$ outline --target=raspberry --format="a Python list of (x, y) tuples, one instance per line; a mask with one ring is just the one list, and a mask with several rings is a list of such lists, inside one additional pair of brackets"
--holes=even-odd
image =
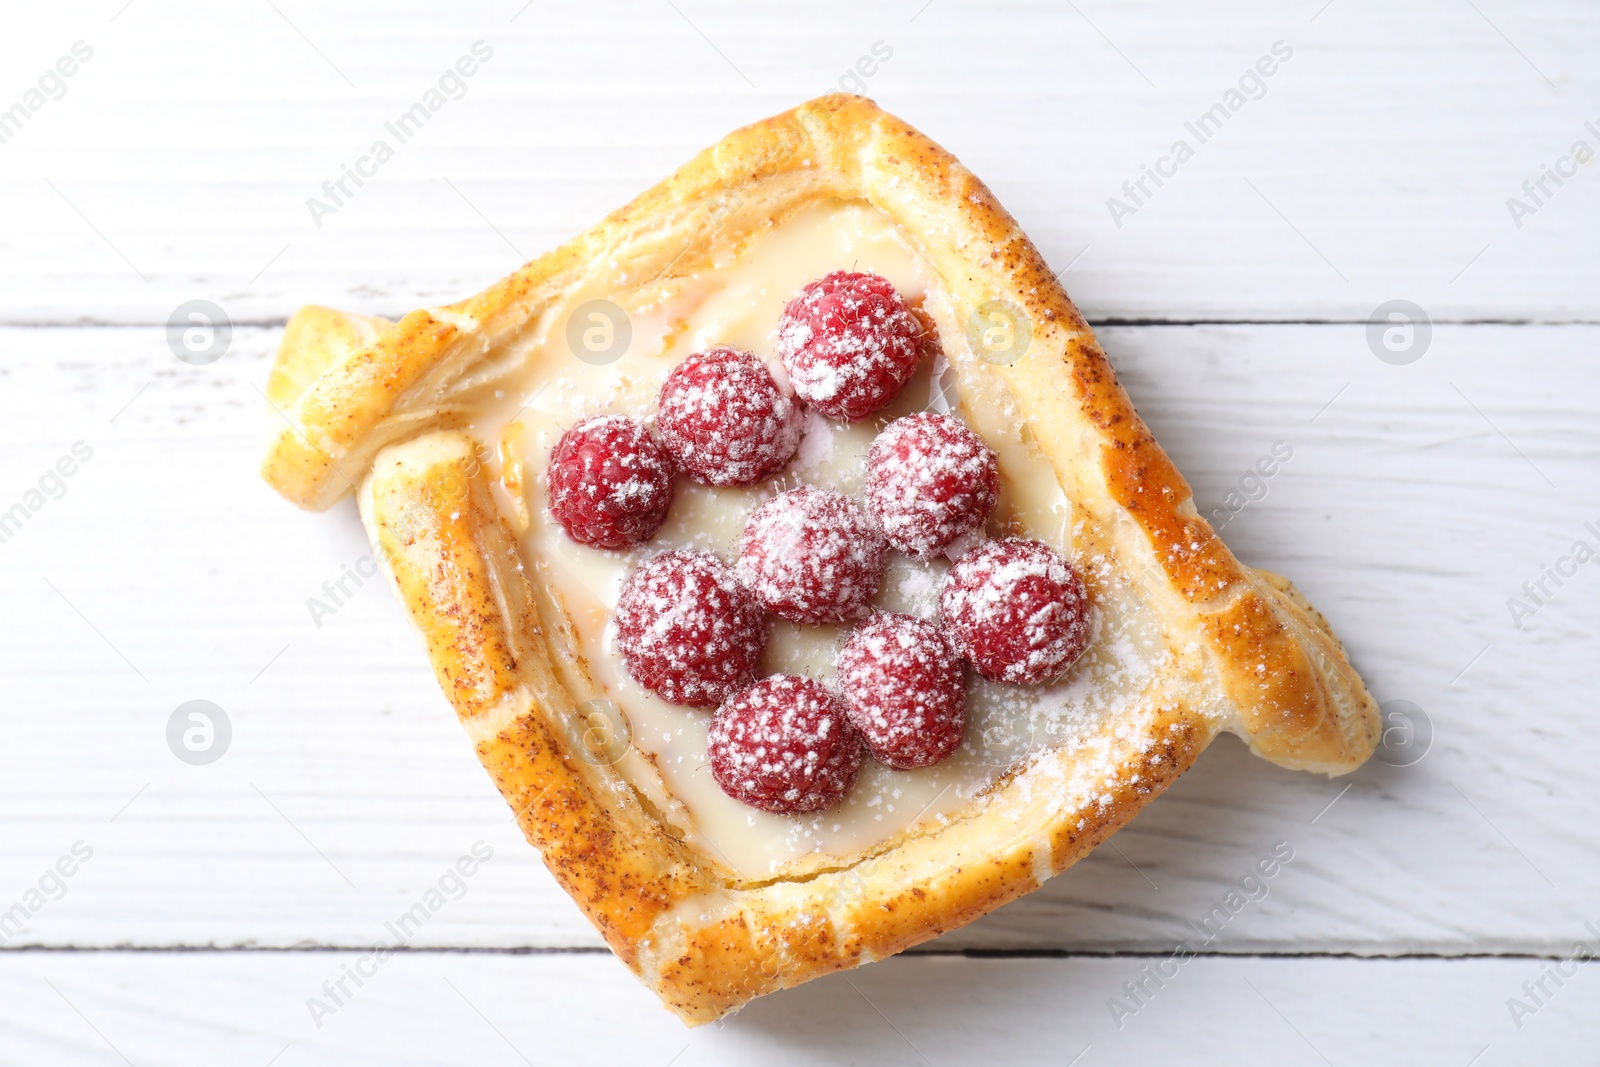
[(741, 580), (767, 609), (794, 622), (819, 624), (852, 620), (866, 615), (880, 586), (886, 547), (878, 530), (860, 507), (835, 491), (805, 485), (768, 500), (752, 512), (743, 531), (736, 570)]
[(771, 675), (727, 700), (715, 714), (707, 736), (712, 775), (725, 793), (747, 804), (775, 814), (795, 814), (831, 808), (849, 792), (861, 765), (861, 742), (832, 692), (819, 681), (794, 675)]
[(1082, 653), (1090, 638), (1089, 605), (1084, 583), (1074, 568), (1050, 547), (1033, 539), (1007, 538), (984, 542), (956, 560), (941, 590), (941, 614), (954, 643), (986, 679), (1028, 685), (1057, 677)]
[(886, 613), (873, 616), (851, 635), (837, 656), (838, 680), (847, 714), (876, 760), (898, 770), (934, 765), (951, 755), (962, 743), (966, 719), (966, 700), (962, 662), (935, 624), (909, 615)]
[(784, 309), (777, 331), (777, 351), (798, 395), (827, 417), (849, 421), (862, 419), (888, 404), (912, 375), (920, 359), (922, 327), (891, 283), (875, 274), (836, 271), (804, 287)]
[(941, 551), (958, 537), (984, 524), (998, 497), (999, 481), (996, 457), (983, 441), (957, 418), (945, 414), (919, 413), (893, 421), (874, 441), (868, 454), (864, 501), (892, 546), (924, 560)]
[(765, 363), (750, 353), (724, 347), (691, 355), (671, 372), (661, 387), (656, 427), (664, 444), (682, 470), (697, 482), (713, 486), (753, 485), (784, 466), (797, 449), (800, 435), (800, 406), (777, 384)]
[(754, 681), (767, 636), (764, 613), (722, 560), (708, 553), (674, 551), (653, 556), (631, 574), (625, 582), (615, 612), (620, 650), (629, 674), (642, 685), (674, 704), (711, 708)]
[(547, 476), (550, 512), (576, 542), (603, 548), (623, 548), (642, 543), (654, 535), (664, 520), (671, 497), (671, 459), (640, 424), (620, 414), (587, 418), (564, 433), (553, 450)]

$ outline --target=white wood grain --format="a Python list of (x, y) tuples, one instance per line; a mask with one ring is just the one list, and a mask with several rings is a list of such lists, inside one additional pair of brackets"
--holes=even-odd
[[(158, 328), (0, 330), (7, 361), (0, 399), (0, 483), (13, 500), (76, 439), (92, 443), (95, 456), (0, 551), (8, 700), (0, 710), (0, 817), (7, 825), (0, 880), (14, 899), (79, 838), (96, 850), (63, 899), (38, 911), (12, 945), (364, 945), (479, 838), (496, 850), (469, 894), (418, 935), (421, 946), (596, 946), (598, 939), (515, 834), (502, 802), (477, 765), (388, 589), (371, 584), (317, 628), (305, 603), (367, 550), (352, 507), (312, 516), (282, 503), (253, 474), (270, 417), (258, 393), (275, 333), (241, 328), (224, 360), (200, 369), (176, 361)], [(938, 943), (945, 947), (1157, 950), (1183, 934), (1274, 841), (1289, 841), (1297, 857), (1263, 901), (1230, 925), (1215, 947), (1221, 951), (1556, 952), (1593, 920), (1596, 847), (1592, 673), (1588, 666), (1600, 569), (1586, 567), (1519, 631), (1504, 603), (1600, 518), (1597, 327), (1441, 326), (1422, 361), (1398, 368), (1375, 359), (1360, 326), (1208, 326), (1107, 328), (1102, 338), (1142, 411), (1211, 511), (1275, 440), (1295, 448), (1263, 498), (1229, 520), (1225, 535), (1245, 559), (1290, 574), (1332, 619), (1380, 700), (1407, 699), (1426, 709), (1435, 734), (1432, 752), (1411, 768), (1374, 763), (1341, 783), (1275, 769), (1227, 738), (1115, 843), (1041, 891)], [(165, 722), (179, 702), (216, 700), (235, 723), (233, 747), (212, 767), (184, 766), (165, 747)]]
[(607, 954), (517, 956), (409, 953), (388, 960), (332, 1014), (315, 1026), (306, 1001), (357, 963), (357, 953), (8, 954), (0, 958), (0, 996), (9, 1025), (0, 1030), (0, 1060), (67, 1065), (116, 1063), (301, 1065), (328, 1064), (803, 1064), (1144, 1064), (1541, 1064), (1563, 1062), (1600, 1041), (1600, 965), (1571, 965), (1561, 987), (1547, 978), (1544, 1004), (1516, 1025), (1505, 1003), (1553, 964), (1543, 960), (1192, 959), (1118, 1029), (1107, 1003), (1158, 959), (1029, 959), (898, 958), (756, 1001), (724, 1023), (687, 1032)]
[[(1579, 0), (1184, 4), (954, 0), (754, 6), (723, 0), (586, 4), (98, 0), (12, 11), (0, 44), (0, 118), (78, 40), (95, 53), (0, 149), (0, 516), (82, 440), (94, 452), (0, 549), (0, 1063), (356, 1063), (1435, 1062), (1448, 1065), (1581, 1061), (1600, 1039), (1592, 964), (1517, 1027), (1506, 1005), (1598, 926), (1593, 647), (1600, 564), (1584, 566), (1518, 627), (1506, 603), (1600, 524), (1600, 393), (1596, 167), (1583, 166), (1517, 226), (1506, 203), (1583, 141), (1600, 151), (1600, 10)], [(258, 392), (279, 323), (305, 301), (389, 314), (466, 295), (621, 204), (731, 128), (826, 90), (879, 41), (893, 52), (863, 88), (959, 154), (1017, 216), (1095, 322), (1124, 383), (1211, 513), (1277, 440), (1295, 454), (1225, 529), (1241, 557), (1292, 576), (1331, 618), (1380, 700), (1419, 704), (1434, 732), (1426, 758), (1330, 782), (1274, 769), (1226, 739), (1114, 842), (1037, 893), (935, 943), (934, 949), (1170, 952), (1276, 841), (1295, 858), (1121, 1031), (1106, 1006), (1151, 958), (899, 959), (760, 1001), (726, 1025), (687, 1034), (627, 977), (524, 844), (469, 750), (388, 590), (368, 584), (318, 627), (305, 603), (368, 551), (352, 508), (306, 516), (279, 501), (253, 474), (269, 419)], [(396, 157), (319, 228), (305, 205), (480, 38), (495, 55)], [(477, 841), (495, 853), (348, 1007), (316, 1029), (304, 1000), (359, 957)], [(1254, 99), (1120, 227), (1106, 205), (1279, 39), (1295, 51)], [(238, 326), (227, 358), (201, 369), (174, 360), (160, 329), (178, 303), (214, 299)], [(1374, 358), (1362, 323), (1395, 297), (1422, 306), (1440, 324), (1422, 360), (1400, 368)], [(163, 739), (173, 708), (197, 697), (225, 707), (235, 739), (214, 766), (181, 764)], [(1533, 954), (1493, 959), (1300, 958), (1324, 954)], [(60, 883), (49, 872), (79, 842), (94, 855)], [(329, 946), (349, 952), (209, 951)]]
[[(1021, 219), (1092, 320), (1364, 320), (1382, 300), (1411, 298), (1438, 320), (1596, 320), (1596, 167), (1583, 167), (1517, 227), (1506, 201), (1584, 138), (1597, 151), (1600, 11), (1581, 0), (1532, 4), (1299, 0), (1291, 5), (991, 2), (813, 3), (789, 9), (705, 0), (668, 4), (383, 3), (210, 5), (197, 0), (102, 1), (29, 8), (0, 46), (9, 104), (78, 39), (95, 55), (0, 151), (0, 322), (163, 322), (183, 299), (210, 297), (239, 321), (278, 321), (306, 301), (388, 313), (464, 296), (598, 219), (732, 128), (831, 88), (878, 41), (893, 52), (863, 87), (958, 153)], [(480, 38), (495, 55), (415, 138), (402, 145), (384, 129)], [(1185, 130), (1280, 40), (1294, 53), (1206, 144)], [(318, 228), (306, 202), (385, 136), (397, 155)], [(1196, 155), (1119, 228), (1107, 204), (1183, 137)]]

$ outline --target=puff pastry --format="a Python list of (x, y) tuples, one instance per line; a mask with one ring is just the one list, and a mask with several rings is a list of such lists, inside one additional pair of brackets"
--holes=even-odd
[[(1237, 733), (1257, 754), (1287, 767), (1340, 775), (1363, 763), (1379, 739), (1378, 711), (1326, 622), (1286, 579), (1241, 565), (1195, 509), (1189, 488), (1133, 409), (1092, 333), (1032, 244), (982, 183), (939, 146), (863, 98), (832, 94), (732, 134), (595, 227), (461, 303), (415, 311), (394, 323), (310, 306), (290, 320), (266, 394), (280, 415), (264, 466), (265, 479), (296, 505), (322, 510), (355, 491), (363, 519), (477, 754), (547, 865), (626, 965), (688, 1024), (711, 1022), (756, 996), (901, 951), (975, 919), (1068, 868), (1166, 788), (1219, 732)], [(537, 471), (550, 428), (580, 412), (640, 404), (667, 365), (712, 330), (740, 332), (763, 345), (777, 276), (854, 255), (916, 292), (946, 351), (909, 402), (952, 405), (1001, 457), (1002, 508), (1012, 526), (1053, 541), (1084, 570), (1099, 613), (1095, 643), (1071, 681), (1027, 705), (997, 699), (979, 709), (977, 755), (951, 771), (884, 772), (838, 817), (786, 824), (732, 816), (705, 789), (682, 745), (698, 728), (626, 695), (604, 653), (605, 596), (616, 577), (562, 554), (538, 505)], [(575, 360), (566, 336), (574, 310), (598, 299), (623, 310), (633, 337), (626, 360), (597, 367)], [(1002, 359), (972, 343), (996, 307), (1026, 339)], [(635, 712), (632, 747), (617, 755), (614, 699)], [(702, 497), (696, 513), (715, 539), (715, 497)], [(1029, 736), (989, 743), (1023, 722)]]

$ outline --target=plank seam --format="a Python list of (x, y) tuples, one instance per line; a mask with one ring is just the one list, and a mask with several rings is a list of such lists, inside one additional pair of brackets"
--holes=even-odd
[[(1217, 959), (1427, 961), (1516, 960), (1570, 960), (1571, 951), (1382, 952), (1324, 951), (1231, 951), (1210, 949), (1189, 954), (1194, 958)], [(204, 945), (126, 946), (23, 945), (0, 948), (0, 961), (8, 954), (26, 955), (165, 954), (183, 955), (360, 954), (372, 952), (372, 946), (322, 945), (217, 947)], [(942, 949), (909, 949), (902, 956), (984, 959), (1160, 959), (1172, 956), (1170, 950)], [(389, 952), (399, 955), (570, 956), (610, 956), (611, 950), (602, 946), (553, 946), (549, 947), (391, 946)]]

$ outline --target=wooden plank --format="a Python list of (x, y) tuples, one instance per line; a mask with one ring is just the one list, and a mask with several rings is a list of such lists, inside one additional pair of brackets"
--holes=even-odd
[[(19, 72), (5, 106), (80, 39), (94, 55), (0, 147), (0, 323), (163, 322), (183, 300), (211, 298), (239, 322), (278, 321), (306, 301), (386, 313), (463, 297), (617, 207), (732, 128), (834, 87), (863, 56), (878, 66), (859, 86), (942, 141), (985, 178), (1030, 231), (1092, 320), (1363, 320), (1388, 299), (1412, 299), (1437, 320), (1596, 320), (1594, 169), (1569, 163), (1575, 141), (1600, 151), (1600, 72), (1590, 60), (1600, 42), (1600, 10), (1579, 0), (1532, 5), (1307, 0), (1289, 9), (1234, 1), (1220, 5), (971, 3), (944, 0), (889, 9), (834, 0), (781, 12), (720, 0), (654, 5), (586, 4), (564, 9), (484, 0), (468, 4), (216, 5), (181, 3), (30, 6), (0, 48), (7, 69)], [(478, 39), (494, 53), (404, 144), (385, 127), (418, 102)], [(395, 154), (337, 200), (322, 190), (384, 139)], [(1187, 126), (1218, 105), (1227, 118), (1203, 141)], [(1182, 139), (1194, 152), (1181, 166), (1161, 162)], [(1173, 172), (1159, 188), (1143, 176), (1146, 165)], [(1540, 168), (1574, 172), (1557, 187)], [(312, 196), (335, 208), (313, 219)], [(1514, 219), (1513, 196), (1532, 212)]]
[[(221, 362), (194, 368), (172, 358), (159, 328), (0, 330), (0, 503), (9, 508), (79, 439), (95, 451), (0, 549), (5, 701), (0, 707), (0, 812), (8, 845), (0, 859), (3, 912), (81, 839), (95, 854), (7, 945), (365, 945), (479, 839), (495, 850), (465, 895), (416, 937), (427, 946), (583, 946), (599, 941), (511, 828), (504, 806), (471, 756), (389, 591), (371, 583), (317, 626), (306, 603), (368, 552), (351, 507), (311, 516), (283, 504), (253, 474), (268, 417), (259, 393), (275, 333), (242, 327)], [(1294, 448), (1260, 498), (1228, 519), (1225, 535), (1247, 560), (1289, 573), (1334, 621), (1380, 700), (1412, 700), (1432, 721), (1432, 751), (1412, 767), (1375, 763), (1335, 783), (1270, 767), (1227, 739), (1108, 848), (1030, 897), (938, 943), (942, 947), (1159, 950), (1203, 917), (1276, 841), (1288, 842), (1297, 858), (1215, 943), (1218, 951), (1558, 952), (1596, 915), (1589, 889), (1596, 847), (1592, 679), (1585, 645), (1596, 624), (1593, 566), (1582, 569), (1518, 630), (1505, 603), (1600, 522), (1600, 489), (1591, 477), (1600, 444), (1597, 327), (1440, 327), (1421, 361), (1399, 368), (1375, 359), (1360, 326), (1117, 327), (1101, 333), (1131, 393), (1210, 513), (1278, 440)], [(186, 766), (166, 746), (168, 717), (191, 698), (219, 703), (234, 725), (231, 749), (211, 766)]]
[[(1579, 539), (1600, 548), (1598, 326), (1451, 326), (1451, 322), (1597, 323), (1594, 167), (1557, 182), (1579, 142), (1600, 151), (1600, 11), (1577, 0), (1261, 5), (938, 0), (885, 7), (828, 0), (787, 11), (709, 0), (670, 5), (366, 2), (239, 5), (110, 1), (16, 12), (0, 47), (11, 81), (0, 101), (0, 514), (22, 501), (28, 517), (0, 539), (0, 736), (0, 1063), (906, 1062), (1562, 1062), (1600, 1040), (1594, 968), (1565, 961), (1597, 950), (1591, 657), (1597, 569), (1549, 577)], [(686, 1033), (618, 965), (526, 847), (470, 753), (388, 591), (345, 577), (369, 551), (352, 509), (297, 514), (256, 481), (271, 327), (308, 300), (385, 314), (465, 296), (619, 205), (733, 127), (817, 94), (876, 51), (860, 87), (943, 142), (991, 184), (1065, 280), (1099, 331), (1135, 401), (1244, 559), (1291, 575), (1331, 618), (1381, 701), (1409, 701), (1428, 738), (1335, 783), (1274, 769), (1227, 739), (1127, 830), (1061, 879), (928, 948), (1124, 953), (1034, 960), (911, 955), (760, 1001), (723, 1025)], [(185, 300), (215, 300), (237, 326), (227, 358), (206, 368), (175, 361), (160, 327)], [(445, 901), (357, 994), (317, 1026), (306, 1000), (353, 968), (430, 889)], [(1422, 358), (1399, 367), (1377, 359), (1363, 322), (1393, 299), (1415, 301), (1436, 324)], [(224, 707), (234, 736), (220, 761), (189, 766), (168, 748), (173, 709), (198, 698)], [(495, 52), (405, 145), (386, 129), (480, 39)], [(307, 203), (382, 136), (397, 154), (318, 226)], [(1273, 71), (1202, 145), (1193, 123), (1281, 40)], [(1126, 191), (1181, 138), (1196, 150), (1163, 185)], [(1159, 986), (1147, 977), (1180, 942), (1204, 952)], [(36, 81), (81, 41), (94, 53), (59, 84)], [(307, 601), (343, 578), (337, 612), (317, 620)], [(1318, 959), (1324, 952), (1500, 958)], [(1249, 877), (1261, 858), (1293, 851), (1270, 880)], [(1293, 452), (1268, 478), (1249, 473), (1273, 449)], [(30, 115), (14, 132), (3, 118), (19, 100)]]
[[(1097, 1064), (1556, 1063), (1600, 1041), (1600, 967), (1535, 959), (1366, 961), (1306, 958), (1201, 958), (1027, 959), (899, 958), (764, 998), (721, 1024), (686, 1031), (615, 961), (602, 954), (521, 956), (403, 953), (379, 965), (358, 953), (44, 953), (0, 955), (0, 986), (7, 1025), (0, 1029), (0, 1059), (21, 1063), (271, 1064), (616, 1064), (1012, 1063)], [(371, 976), (358, 987), (348, 979), (337, 1009), (314, 1020), (307, 1002), (359, 965)], [(1538, 1009), (1513, 1020), (1508, 1000), (1532, 1004), (1522, 985), (1544, 980)], [(1134, 1012), (1123, 983), (1143, 981), (1149, 993)], [(1560, 985), (1546, 976), (1557, 965), (1567, 972)], [(1170, 975), (1158, 988), (1146, 967)]]

